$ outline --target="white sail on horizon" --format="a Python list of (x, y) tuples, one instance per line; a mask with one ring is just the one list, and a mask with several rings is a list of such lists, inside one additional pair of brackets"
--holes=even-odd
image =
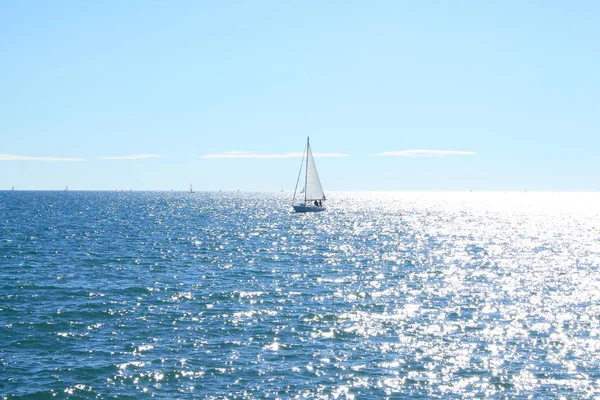
[[(309, 138), (307, 138), (306, 146), (301, 165), (292, 201), (292, 205), (295, 211), (300, 212), (311, 212), (324, 210), (323, 203), (326, 199), (316, 167), (310, 144)], [(299, 183), (301, 189), (298, 193)], [(295, 195), (299, 193), (298, 197)]]
[(325, 199), (324, 193), (315, 164), (314, 159), (311, 148), (309, 143), (307, 143), (307, 159), (306, 168), (305, 191), (305, 200), (308, 201), (317, 200), (321, 200)]

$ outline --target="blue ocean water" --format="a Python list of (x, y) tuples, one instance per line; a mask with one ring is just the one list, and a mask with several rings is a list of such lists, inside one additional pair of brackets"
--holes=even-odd
[(288, 193), (33, 192), (0, 192), (0, 395), (4, 398), (165, 398), (249, 399), (494, 398), (588, 398), (600, 395), (600, 195), (570, 193), (331, 193), (326, 213), (292, 214)]

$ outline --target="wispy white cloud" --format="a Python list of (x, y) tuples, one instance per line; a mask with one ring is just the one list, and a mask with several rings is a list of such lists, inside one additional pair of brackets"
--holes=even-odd
[(106, 160), (137, 160), (142, 159), (159, 158), (164, 157), (164, 156), (156, 154), (133, 154), (135, 155), (119, 156), (109, 156), (101, 157), (101, 159)]
[(465, 156), (476, 155), (476, 152), (466, 151), (461, 151), (439, 150), (405, 150), (401, 151), (395, 151), (385, 152), (374, 154), (380, 156), (392, 156), (415, 157), (433, 157), (456, 156)]
[(41, 161), (64, 162), (77, 162), (86, 161), (85, 159), (77, 158), (48, 157), (24, 156), (8, 154), (0, 154), (0, 161)]
[[(292, 158), (301, 158), (304, 154), (300, 152), (294, 153), (268, 154), (258, 153), (243, 151), (229, 151), (227, 152), (218, 153), (212, 154), (207, 154), (200, 157), (206, 159), (269, 159)], [(349, 154), (337, 153), (313, 153), (313, 157), (345, 157)]]

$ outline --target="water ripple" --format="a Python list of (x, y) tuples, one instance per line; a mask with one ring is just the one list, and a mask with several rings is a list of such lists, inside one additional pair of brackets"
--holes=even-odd
[(4, 398), (186, 397), (190, 394), (209, 399), (308, 398), (587, 398), (600, 396), (600, 365), (596, 355), (600, 349), (600, 208), (599, 195), (567, 193), (334, 193), (324, 214), (291, 214), (288, 197), (282, 194), (212, 193), (0, 192), (0, 395)]

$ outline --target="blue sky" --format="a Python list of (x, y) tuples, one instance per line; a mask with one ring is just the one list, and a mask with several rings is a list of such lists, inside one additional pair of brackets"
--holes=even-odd
[[(0, 189), (64, 189), (186, 189), (191, 181), (197, 190), (293, 190), (300, 159), (287, 155), (301, 151), (308, 135), (315, 153), (335, 153), (336, 157), (320, 157), (316, 161), (325, 190), (598, 190), (600, 186), (600, 73), (600, 3), (593, 1), (371, 1), (92, 1), (0, 1)], [(221, 153), (247, 151), (257, 157), (214, 158)]]

